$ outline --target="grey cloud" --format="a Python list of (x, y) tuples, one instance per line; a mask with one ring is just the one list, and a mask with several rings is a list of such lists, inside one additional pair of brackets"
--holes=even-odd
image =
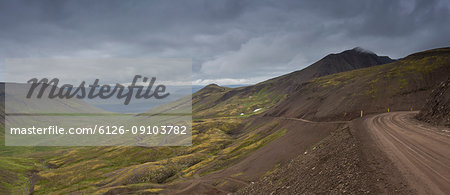
[(299, 1), (295, 0), (279, 1), (270, 0), (260, 1), (199, 1), (92, 1), (20, 1), (7, 0), (0, 3), (0, 59), (28, 57), (118, 57), (122, 58), (145, 57), (173, 57), (192, 58), (194, 79), (229, 81), (231, 79), (254, 82), (302, 68), (329, 53), (360, 46), (380, 54), (398, 58), (417, 51), (450, 45), (450, 2), (442, 0), (391, 1), (387, 0)]

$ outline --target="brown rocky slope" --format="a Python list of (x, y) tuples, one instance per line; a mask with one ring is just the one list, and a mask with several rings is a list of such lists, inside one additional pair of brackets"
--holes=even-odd
[(350, 120), (359, 116), (362, 110), (364, 114), (385, 112), (389, 110), (392, 111), (417, 110), (423, 107), (426, 99), (429, 95), (434, 87), (438, 85), (441, 81), (447, 78), (450, 71), (450, 48), (441, 48), (413, 54), (392, 63), (350, 71), (329, 75), (317, 78), (296, 86), (296, 90), (292, 93), (284, 100), (266, 112), (265, 116), (277, 116), (301, 118), (312, 120)]
[(194, 117), (202, 118), (207, 117), (223, 116), (238, 115), (242, 113), (246, 114), (256, 109), (261, 108), (265, 110), (270, 107), (277, 104), (286, 98), (290, 94), (296, 92), (296, 87), (312, 79), (327, 75), (358, 69), (381, 65), (387, 63), (395, 61), (386, 56), (379, 56), (371, 52), (358, 48), (344, 51), (340, 53), (332, 54), (328, 55), (304, 69), (274, 78), (251, 86), (235, 88), (231, 88), (221, 87), (214, 84), (207, 86), (193, 95), (192, 101)]
[(417, 116), (418, 119), (423, 121), (437, 125), (442, 125), (450, 127), (450, 77), (447, 80), (440, 83), (432, 92), (426, 102), (424, 106)]

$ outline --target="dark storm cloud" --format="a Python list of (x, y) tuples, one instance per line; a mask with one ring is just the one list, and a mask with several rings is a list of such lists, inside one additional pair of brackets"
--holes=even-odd
[(450, 45), (450, 3), (444, 0), (402, 1), (367, 1), (355, 0), (333, 1), (207, 1), (36, 1), (14, 1), (0, 1), (0, 58), (41, 57), (175, 57), (192, 58), (194, 75), (198, 83), (218, 82), (223, 84), (255, 82), (301, 68), (319, 59), (330, 52), (337, 52), (359, 46), (383, 55), (388, 55), (398, 58), (417, 51)]

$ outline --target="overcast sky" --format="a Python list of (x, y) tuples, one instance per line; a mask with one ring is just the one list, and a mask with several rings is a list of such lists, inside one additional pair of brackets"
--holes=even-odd
[(335, 53), (358, 46), (372, 51), (380, 55), (388, 55), (393, 58), (399, 58), (414, 52), (439, 47), (450, 46), (450, 1), (446, 0), (401, 1), (389, 0), (382, 1), (372, 0), (288, 1), (276, 0), (270, 1), (256, 0), (252, 1), (232, 0), (213, 1), (209, 0), (199, 1), (152, 1), (146, 0), (132, 1), (70, 1), (58, 0), (40, 1), (0, 0), (0, 63), (3, 71), (5, 58), (144, 58), (148, 57), (177, 58), (191, 58), (193, 62), (193, 84), (246, 84), (259, 82), (269, 78), (303, 68), (330, 53)]

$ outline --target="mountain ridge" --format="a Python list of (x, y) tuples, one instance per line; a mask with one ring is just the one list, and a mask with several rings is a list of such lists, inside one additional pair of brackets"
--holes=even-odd
[(362, 68), (370, 67), (375, 65), (379, 65), (389, 63), (395, 61), (387, 56), (379, 56), (372, 52), (359, 47), (355, 47), (355, 48), (338, 53), (329, 54), (320, 60), (305, 68), (304, 71), (309, 71), (309, 75), (314, 78), (341, 72)]
[(288, 98), (266, 113), (267, 116), (281, 116), (301, 118), (312, 120), (349, 120), (359, 116), (362, 110), (364, 114), (383, 112), (389, 110), (393, 111), (398, 110), (417, 110), (422, 108), (424, 101), (435, 85), (447, 78), (450, 71), (450, 48), (441, 48), (410, 55), (397, 61), (379, 66), (364, 68), (325, 76), (314, 79), (301, 86), (297, 86), (297, 91)]
[[(297, 86), (310, 80), (319, 77), (341, 72), (351, 70), (368, 67), (375, 66), (395, 61), (386, 56), (379, 56), (371, 52), (362, 52), (363, 49), (358, 47), (335, 54), (330, 54), (305, 68), (249, 86), (230, 89), (216, 85), (209, 85), (193, 94), (193, 110), (198, 117), (211, 116), (219, 116), (236, 115), (241, 113), (246, 114), (251, 114), (253, 110), (263, 107), (266, 109), (276, 104), (281, 100), (294, 91)], [(220, 106), (226, 106), (226, 110), (234, 109), (231, 113), (224, 112)], [(258, 102), (263, 102), (263, 104), (257, 103), (252, 103), (252, 99)], [(236, 99), (247, 99), (247, 102), (243, 102)], [(214, 107), (217, 111), (211, 111)]]

